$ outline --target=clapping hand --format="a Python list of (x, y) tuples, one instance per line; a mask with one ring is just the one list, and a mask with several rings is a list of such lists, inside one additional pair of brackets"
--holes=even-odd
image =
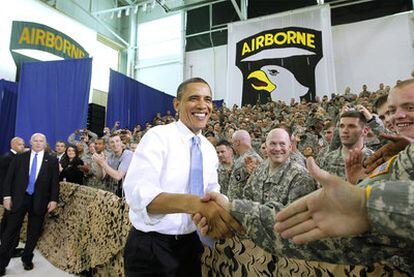
[(345, 167), (346, 179), (349, 183), (354, 184), (354, 185), (358, 183), (358, 180), (365, 178), (366, 174), (365, 173), (365, 169), (363, 166), (363, 156), (364, 156), (361, 150), (355, 149), (349, 151), (349, 154), (345, 161)]

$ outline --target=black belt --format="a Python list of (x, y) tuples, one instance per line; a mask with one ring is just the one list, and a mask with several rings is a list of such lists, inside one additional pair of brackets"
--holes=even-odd
[(169, 241), (172, 240), (184, 240), (193, 239), (195, 235), (196, 237), (196, 232), (191, 233), (187, 234), (177, 235), (173, 235), (163, 234), (156, 232), (150, 231), (152, 232), (143, 232), (134, 228), (135, 230), (139, 235), (150, 236), (162, 239), (163, 240)]

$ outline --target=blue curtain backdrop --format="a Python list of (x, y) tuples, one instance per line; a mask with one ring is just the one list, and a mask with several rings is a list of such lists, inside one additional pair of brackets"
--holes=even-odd
[(0, 155), (6, 153), (10, 148), (10, 140), (14, 137), (15, 131), (16, 114), (17, 100), (17, 93), (18, 87), (17, 83), (12, 82), (1, 79), (0, 82)]
[(17, 107), (16, 128), (16, 135), (28, 141), (33, 133), (40, 132), (45, 134), (49, 143), (53, 146), (56, 140), (65, 140), (74, 130), (86, 127), (89, 95), (91, 78), (92, 59), (89, 58), (85, 59), (75, 59), (59, 61), (43, 62), (31, 62), (23, 63), (21, 70), (21, 77), (19, 83), (19, 90)]
[(218, 110), (220, 108), (224, 105), (223, 104), (224, 100), (223, 99), (221, 100), (214, 100), (213, 102)]
[(108, 101), (106, 123), (108, 127), (112, 128), (115, 122), (119, 120), (121, 128), (128, 128), (132, 130), (138, 124), (144, 125), (147, 121), (151, 123), (157, 112), (161, 112), (162, 117), (168, 109), (174, 115), (173, 101), (174, 97), (152, 88), (141, 83), (118, 72), (111, 70), (110, 73), (110, 82), (108, 96)]

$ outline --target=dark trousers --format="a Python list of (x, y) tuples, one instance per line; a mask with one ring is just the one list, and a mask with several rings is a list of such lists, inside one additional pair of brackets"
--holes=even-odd
[(186, 235), (165, 235), (154, 232), (144, 233), (132, 227), (124, 250), (124, 265), (126, 277), (145, 276), (164, 276), (169, 277), (178, 276), (189, 276), (194, 277), (201, 276), (201, 264), (200, 259), (204, 249), (196, 232)]
[[(1, 220), (0, 227), (0, 238), (2, 242), (3, 240), (3, 234), (5, 230), (7, 224), (8, 218), (11, 212), (5, 209), (4, 208), (4, 212)], [(17, 246), (13, 247), (16, 248), (18, 245), (20, 237), (20, 235), (15, 237), (16, 241), (12, 244)]]
[(6, 225), (2, 235), (0, 250), (0, 268), (4, 268), (8, 265), (14, 250), (18, 243), (20, 232), (25, 215), (28, 213), (27, 237), (22, 259), (23, 262), (31, 262), (33, 258), (33, 252), (40, 236), (44, 219), (44, 215), (38, 215), (33, 212), (33, 196), (25, 195), (22, 207), (16, 211), (9, 212)]

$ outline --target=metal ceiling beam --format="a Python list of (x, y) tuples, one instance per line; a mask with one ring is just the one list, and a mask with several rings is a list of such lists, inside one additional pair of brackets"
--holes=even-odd
[(248, 1), (250, 0), (241, 0), (241, 11), (243, 15), (243, 16), (245, 19), (246, 21), (248, 18)]
[(181, 11), (185, 11), (194, 9), (210, 5), (215, 4), (221, 2), (228, 1), (226, 0), (206, 0), (204, 1), (203, 1), (196, 3), (189, 4), (173, 8), (170, 9), (170, 12)]
[(244, 16), (243, 16), (242, 12), (237, 3), (236, 0), (231, 0), (231, 1), (236, 12), (239, 17), (240, 20), (245, 20)]
[(368, 2), (372, 2), (376, 0), (362, 0), (350, 2), (351, 1), (341, 0), (337, 0), (339, 1), (334, 1), (329, 3), (332, 9), (337, 8), (349, 6), (355, 5)]
[(133, 8), (135, 6), (121, 6), (123, 7), (119, 7), (108, 9), (103, 10), (99, 11), (92, 12), (93, 15), (98, 15), (110, 13), (115, 12), (117, 12), (121, 10), (125, 10)]
[(170, 10), (168, 6), (166, 5), (165, 1), (161, 0), (156, 0), (157, 4), (163, 8), (166, 13), (170, 12)]

